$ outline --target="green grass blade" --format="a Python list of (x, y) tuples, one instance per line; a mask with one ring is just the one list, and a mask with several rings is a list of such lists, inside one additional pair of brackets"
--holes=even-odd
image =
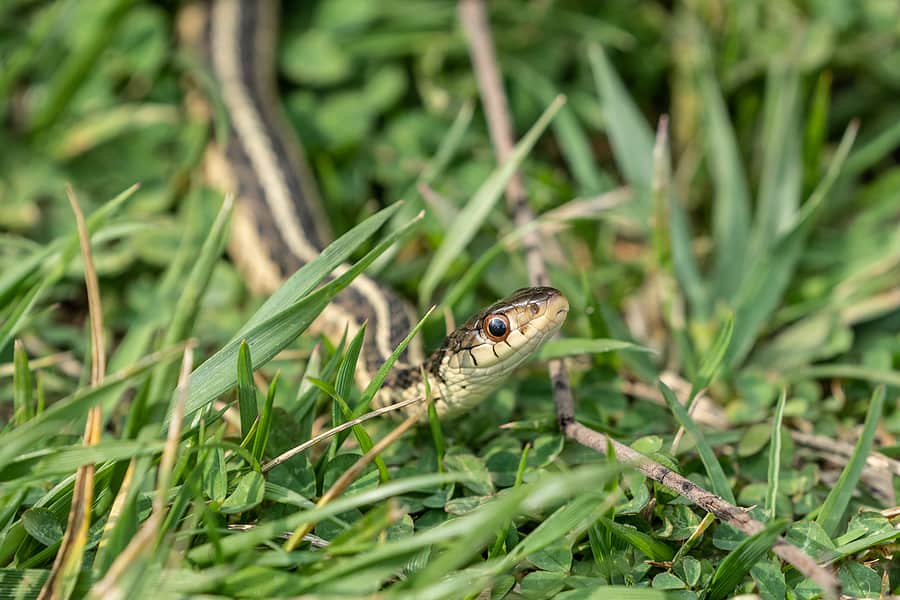
[(0, 330), (0, 353), (3, 353), (15, 335), (20, 332), (28, 322), (28, 318), (37, 302), (43, 291), (49, 289), (53, 281), (44, 280), (39, 282), (29, 289), (18, 301), (6, 317)]
[[(172, 344), (189, 336), (202, 305), (202, 299), (209, 285), (216, 264), (224, 249), (229, 233), (229, 226), (234, 206), (234, 196), (226, 195), (200, 250), (195, 263), (181, 291), (170, 320), (162, 338), (164, 346)], [(175, 387), (178, 375), (178, 364), (163, 365), (154, 372), (148, 400), (150, 405), (163, 401), (168, 402), (169, 396), (168, 391)]]
[(703, 278), (696, 260), (692, 246), (692, 239), (688, 216), (680, 201), (673, 195), (669, 196), (669, 238), (671, 247), (672, 267), (677, 278), (681, 289), (689, 304), (693, 316), (701, 321), (707, 319), (710, 313), (709, 293), (706, 282)]
[(29, 278), (46, 264), (50, 262), (50, 258), (56, 255), (64, 245), (65, 238), (61, 238), (44, 246), (14, 265), (8, 267), (0, 277), (0, 305), (5, 305), (14, 297), (22, 293), (30, 284), (33, 288), (35, 282)]
[(0, 482), (15, 482), (21, 484), (50, 480), (50, 478), (72, 473), (81, 465), (113, 461), (126, 460), (134, 457), (161, 452), (165, 444), (161, 441), (105, 440), (96, 445), (88, 446), (79, 445), (59, 447), (41, 450), (20, 455), (14, 460), (0, 467)]
[(27, 353), (22, 343), (18, 339), (14, 346), (13, 402), (14, 407), (13, 422), (18, 426), (30, 420), (35, 414), (33, 403), (33, 388), (32, 375), (29, 366)]
[(274, 400), (279, 379), (279, 373), (276, 373), (271, 382), (267, 393), (266, 400), (259, 418), (259, 424), (254, 440), (253, 448), (252, 452), (257, 461), (262, 461), (268, 441), (270, 432), (273, 414)]
[(455, 258), (461, 254), (471, 241), (502, 194), (509, 179), (518, 168), (528, 153), (554, 117), (562, 107), (565, 101), (564, 97), (557, 97), (515, 147), (508, 160), (494, 170), (472, 197), (449, 228), (443, 241), (436, 251), (421, 280), (419, 287), (419, 305), (425, 307), (433, 296), (434, 291)]
[[(455, 306), (466, 293), (475, 287), (486, 268), (498, 257), (507, 255), (516, 248), (524, 236), (544, 224), (553, 223), (569, 223), (578, 219), (585, 218), (598, 219), (603, 218), (601, 211), (612, 208), (631, 195), (627, 190), (617, 190), (596, 198), (600, 200), (609, 200), (601, 209), (591, 207), (584, 212), (577, 210), (560, 216), (556, 210), (543, 214), (539, 218), (516, 227), (497, 241), (479, 256), (465, 272), (452, 283), (448, 287), (442, 301), (445, 306)], [(576, 199), (560, 208), (570, 207), (581, 201)]]
[[(44, 292), (49, 289), (64, 276), (66, 269), (74, 257), (78, 255), (80, 246), (77, 230), (66, 236), (58, 239), (26, 260), (22, 265), (0, 278), (0, 305), (16, 294), (22, 294), (16, 306), (0, 328), (0, 353), (24, 324)], [(135, 185), (130, 187), (99, 208), (86, 221), (88, 231), (93, 235), (106, 221), (139, 187)], [(26, 290), (22, 290), (28, 278), (42, 270), (41, 280), (35, 282)]]
[(665, 384), (660, 381), (658, 387), (663, 395), (669, 408), (679, 423), (694, 440), (699, 455), (710, 478), (713, 492), (731, 504), (736, 504), (735, 498), (722, 468), (715, 455), (699, 428), (673, 393)]
[(562, 338), (548, 341), (540, 349), (535, 358), (539, 360), (549, 360), (573, 356), (599, 354), (624, 350), (636, 352), (653, 353), (651, 349), (630, 342), (612, 339), (598, 338), (591, 339), (587, 338)]
[[(606, 497), (605, 501), (600, 501), (600, 495), (593, 495), (585, 493), (577, 497), (551, 514), (545, 519), (518, 544), (511, 550), (505, 559), (510, 564), (522, 560), (527, 556), (543, 549), (565, 536), (573, 529), (586, 523), (595, 521), (604, 512), (608, 509), (610, 498)], [(612, 472), (607, 474), (610, 479), (618, 474)], [(604, 481), (597, 481), (598, 486), (602, 485)]]
[(804, 132), (803, 151), (804, 189), (813, 189), (820, 178), (821, 159), (828, 130), (828, 118), (829, 114), (831, 85), (832, 78), (830, 72), (826, 71), (820, 74), (816, 82), (806, 121)]
[(857, 485), (872, 447), (877, 425), (881, 417), (885, 396), (885, 388), (882, 384), (875, 390), (868, 409), (864, 426), (853, 452), (847, 464), (842, 471), (840, 477), (825, 500), (817, 517), (816, 521), (830, 537), (835, 537), (843, 521), (852, 495)]
[(241, 428), (241, 440), (246, 439), (258, 415), (257, 389), (253, 377), (253, 370), (249, 347), (246, 341), (242, 341), (239, 348), (237, 366), (237, 394)]
[[(604, 302), (598, 302), (597, 306), (609, 333), (615, 339), (625, 341), (632, 339), (629, 329), (616, 310)], [(638, 353), (628, 352), (622, 354), (621, 358), (624, 364), (647, 382), (655, 379), (657, 372), (656, 366), (650, 356), (646, 353)]]
[[(71, 233), (60, 237), (23, 260), (0, 276), (0, 305), (6, 303), (11, 296), (22, 292), (23, 282), (39, 270), (44, 271), (44, 278), (51, 275), (55, 278), (61, 277), (70, 262), (79, 253), (79, 240), (77, 231), (73, 225)], [(93, 236), (108, 220), (138, 189), (139, 185), (132, 185), (97, 209), (86, 220), (87, 229)]]
[(701, 361), (696, 379), (692, 384), (691, 394), (685, 408), (689, 410), (695, 396), (712, 381), (722, 365), (733, 335), (734, 325), (734, 314), (729, 314), (716, 336), (712, 344)]
[[(475, 102), (469, 99), (462, 103), (452, 124), (447, 132), (442, 138), (435, 153), (422, 170), (420, 174), (399, 197), (410, 202), (404, 202), (403, 208), (394, 214), (389, 226), (392, 230), (414, 216), (422, 208), (423, 203), (419, 197), (419, 187), (424, 184), (429, 186), (445, 172), (465, 139), (474, 113)], [(382, 273), (391, 263), (400, 247), (395, 247), (388, 250), (373, 263), (372, 269), (373, 273)]]
[(769, 449), (768, 480), (765, 503), (765, 509), (770, 518), (774, 518), (776, 513), (776, 507), (780, 476), (782, 445), (782, 424), (787, 395), (787, 388), (783, 388), (778, 400), (773, 421), (771, 440)]
[(862, 173), (895, 151), (900, 144), (900, 121), (895, 121), (892, 125), (880, 131), (851, 153), (847, 159), (846, 174), (852, 177)]
[(670, 257), (672, 269), (695, 317), (699, 320), (704, 320), (709, 311), (706, 300), (707, 292), (691, 244), (691, 235), (685, 211), (675, 193), (672, 181), (672, 169), (668, 119), (664, 117), (659, 120), (653, 151), (652, 184), (651, 193), (653, 218), (653, 235), (657, 261), (662, 269), (667, 269)]
[(900, 387), (900, 373), (894, 370), (878, 369), (852, 364), (845, 364), (834, 363), (823, 365), (817, 365), (796, 369), (785, 375), (791, 380), (819, 378), (839, 378), (856, 379), (872, 383)]
[(767, 80), (761, 147), (762, 151), (762, 165), (753, 234), (754, 253), (766, 249), (784, 231), (791, 226), (799, 204), (802, 182), (802, 158), (798, 112), (799, 103), (800, 77), (796, 70), (790, 66), (771, 68)]
[(615, 160), (625, 179), (638, 193), (638, 208), (641, 214), (649, 216), (649, 205), (648, 196), (652, 183), (652, 164), (654, 137), (651, 130), (637, 106), (610, 63), (603, 49), (597, 45), (591, 45), (588, 50), (588, 56), (597, 88), (604, 107), (607, 131)]
[[(348, 401), (355, 376), (356, 368), (366, 331), (365, 323), (359, 329), (349, 345), (337, 372), (336, 383), (332, 396), (333, 400), (332, 411), (332, 426), (337, 427), (344, 422), (353, 418), (353, 412)], [(364, 454), (371, 450), (374, 444), (367, 431), (360, 425), (356, 425), (350, 429), (358, 441), (360, 449)], [(333, 438), (328, 453), (329, 459), (333, 459), (337, 454), (338, 450), (350, 432), (346, 431), (340, 433)], [(380, 455), (375, 457), (375, 462), (382, 482), (388, 481), (389, 477), (386, 465)]]
[[(359, 328), (350, 342), (339, 366), (335, 382), (335, 389), (337, 394), (340, 398), (345, 400), (349, 399), (355, 376), (357, 365), (366, 333), (367, 327), (367, 322), (364, 322)], [(335, 426), (340, 425), (340, 421), (331, 423)], [(348, 401), (345, 406), (349, 407)]]
[(750, 194), (736, 139), (721, 92), (709, 65), (700, 76), (699, 87), (706, 118), (707, 150), (706, 154), (715, 188), (715, 196), (712, 209), (713, 213), (712, 233), (715, 249), (712, 284), (714, 298), (731, 300), (738, 288), (744, 272), (750, 221)]
[(742, 541), (719, 565), (714, 574), (709, 587), (709, 598), (713, 600), (720, 600), (731, 594), (753, 566), (770, 550), (788, 523), (784, 519), (767, 524), (765, 528), (756, 534)]

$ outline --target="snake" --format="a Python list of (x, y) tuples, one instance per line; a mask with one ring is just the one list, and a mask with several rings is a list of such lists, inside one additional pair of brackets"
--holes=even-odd
[[(183, 9), (179, 21), (179, 35), (213, 86), (191, 85), (188, 101), (212, 123), (217, 109), (226, 116), (227, 130), (224, 136), (212, 136), (202, 160), (205, 181), (236, 197), (228, 250), (252, 293), (271, 294), (295, 271), (316, 258), (332, 237), (320, 195), (299, 140), (279, 103), (275, 67), (280, 5), (276, 0), (197, 0)], [(522, 288), (471, 316), (450, 334), (434, 352), (425, 357), (419, 337), (413, 339), (393, 367), (373, 401), (375, 408), (404, 403), (403, 412), (410, 412), (419, 403), (403, 401), (426, 397), (426, 384), (439, 416), (461, 415), (497, 390), (508, 376), (560, 328), (569, 310), (569, 300), (558, 290), (547, 286)], [(355, 335), (366, 322), (366, 331), (353, 377), (362, 390), (418, 320), (413, 306), (393, 290), (362, 273), (327, 306), (314, 324), (314, 329), (332, 338)], [(334, 276), (349, 268), (341, 265)]]

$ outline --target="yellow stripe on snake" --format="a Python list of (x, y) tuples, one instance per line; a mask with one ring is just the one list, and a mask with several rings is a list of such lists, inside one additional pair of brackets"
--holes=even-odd
[[(224, 149), (211, 144), (204, 162), (208, 180), (238, 196), (229, 250), (252, 290), (270, 294), (291, 274), (318, 255), (331, 238), (318, 193), (301, 148), (278, 103), (274, 71), (274, 53), (278, 30), (278, 3), (272, 0), (208, 0), (190, 5), (180, 19), (181, 34), (212, 75), (229, 123), (229, 134)], [(424, 359), (419, 340), (413, 340), (373, 402), (380, 407), (416, 397), (425, 398), (422, 372), (426, 372), (439, 415), (459, 414), (485, 398), (502, 384), (503, 380), (561, 326), (569, 309), (567, 298), (551, 287), (523, 288), (473, 316), (450, 334), (433, 354)], [(367, 330), (356, 373), (357, 383), (363, 387), (417, 321), (412, 306), (391, 290), (362, 274), (330, 304), (316, 324), (323, 332), (355, 332), (367, 320)]]

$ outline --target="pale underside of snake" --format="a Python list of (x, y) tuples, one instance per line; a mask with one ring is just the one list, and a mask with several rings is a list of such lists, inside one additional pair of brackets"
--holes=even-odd
[[(278, 102), (274, 70), (279, 8), (275, 0), (202, 0), (186, 8), (179, 22), (181, 36), (212, 76), (229, 125), (225, 148), (210, 144), (204, 161), (207, 180), (237, 196), (229, 250), (251, 288), (260, 293), (271, 293), (296, 270), (317, 256), (331, 238), (319, 195), (299, 143)], [(373, 403), (382, 406), (425, 396), (424, 374), (428, 379), (438, 413), (452, 415), (463, 412), (500, 386), (505, 378), (559, 328), (568, 313), (568, 300), (553, 287), (523, 288), (476, 314), (451, 333), (434, 353), (424, 359), (420, 341), (414, 339), (385, 382)], [(417, 321), (413, 307), (396, 293), (362, 274), (328, 306), (315, 325), (328, 336), (354, 335), (365, 320), (367, 328), (356, 372), (357, 383), (363, 387)]]

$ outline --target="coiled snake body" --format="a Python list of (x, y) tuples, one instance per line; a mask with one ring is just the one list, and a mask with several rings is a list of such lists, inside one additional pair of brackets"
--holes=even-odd
[[(272, 0), (207, 0), (190, 5), (180, 19), (181, 34), (212, 74), (230, 126), (225, 148), (209, 147), (205, 162), (208, 179), (237, 195), (230, 250), (252, 289), (269, 294), (300, 266), (316, 257), (331, 237), (315, 184), (308, 170), (301, 148), (278, 104), (274, 74), (274, 51), (277, 38), (278, 4)], [(560, 327), (568, 311), (568, 301), (560, 292), (550, 287), (524, 288), (476, 314), (448, 336), (438, 350), (424, 360), (419, 341), (414, 339), (374, 400), (378, 406), (416, 397), (424, 398), (423, 371), (427, 374), (439, 414), (456, 414), (475, 404), (500, 385), (505, 376), (532, 354), (540, 344)], [(397, 294), (362, 274), (328, 306), (317, 325), (325, 331), (341, 333), (348, 326), (352, 335), (365, 320), (369, 323), (356, 374), (357, 383), (364, 386), (417, 320), (411, 306)]]

